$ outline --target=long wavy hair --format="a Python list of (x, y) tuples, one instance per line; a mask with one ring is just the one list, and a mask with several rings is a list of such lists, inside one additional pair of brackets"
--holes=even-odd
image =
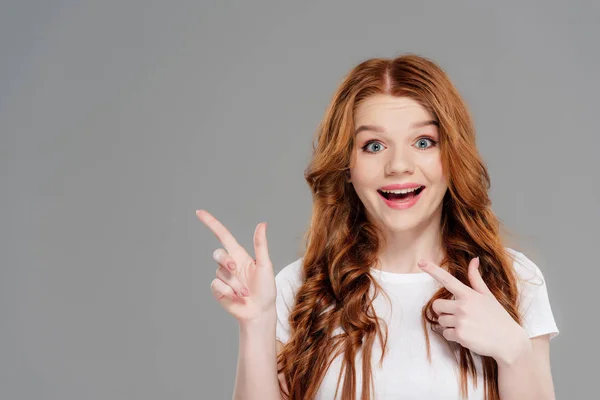
[[(370, 268), (378, 262), (377, 257), (384, 244), (382, 230), (367, 219), (364, 207), (347, 178), (354, 141), (354, 114), (357, 107), (367, 97), (377, 94), (411, 97), (427, 109), (439, 123), (441, 159), (448, 186), (444, 199), (441, 225), (444, 253), (441, 266), (469, 287), (468, 263), (475, 256), (480, 256), (480, 272), (487, 286), (515, 321), (520, 324), (517, 283), (510, 257), (502, 242), (499, 221), (491, 209), (489, 174), (476, 148), (474, 125), (464, 102), (444, 71), (432, 60), (413, 54), (404, 54), (394, 59), (375, 58), (364, 61), (351, 70), (341, 84), (328, 107), (313, 141), (313, 155), (304, 175), (313, 194), (312, 220), (304, 238), (306, 247), (302, 268), (304, 280), (295, 297), (295, 305), (289, 317), (292, 335), (278, 356), (278, 372), (284, 374), (286, 387), (281, 387), (284, 398), (294, 400), (314, 398), (325, 375), (334, 358), (343, 354), (342, 367), (338, 381), (338, 392), (343, 371), (342, 400), (356, 400), (355, 356), (362, 349), (362, 400), (371, 400), (373, 385), (371, 359), (374, 341), (378, 338), (382, 347), (381, 363), (386, 354), (387, 328), (375, 313), (372, 301), (383, 289), (370, 274)], [(455, 342), (447, 342), (456, 351), (460, 372), (460, 392), (464, 399), (468, 396), (467, 380), (469, 373), (477, 386), (477, 371), (471, 351)], [(439, 325), (438, 316), (431, 307), (435, 299), (452, 299), (452, 293), (442, 286), (422, 309), (422, 324), (427, 346), (427, 358), (431, 364), (429, 326)], [(485, 395), (487, 400), (499, 400), (496, 362), (492, 357), (482, 356)], [(334, 334), (335, 328), (341, 328), (342, 333)]]

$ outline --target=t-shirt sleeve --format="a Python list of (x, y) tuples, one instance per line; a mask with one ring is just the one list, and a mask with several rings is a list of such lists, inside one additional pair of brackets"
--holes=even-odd
[(295, 297), (298, 290), (302, 283), (302, 258), (286, 266), (275, 277), (277, 293), (276, 300), (276, 312), (277, 316), (276, 331), (276, 339), (285, 344), (289, 339), (291, 335), (291, 331), (289, 323), (289, 317), (295, 304)]
[(522, 253), (512, 250), (510, 252), (514, 258), (513, 265), (518, 275), (519, 280), (518, 284), (519, 290), (519, 311), (522, 317), (522, 325), (531, 338), (542, 335), (550, 334), (549, 338), (552, 339), (558, 335), (559, 331), (553, 315), (549, 299), (546, 282), (543, 274), (539, 267)]

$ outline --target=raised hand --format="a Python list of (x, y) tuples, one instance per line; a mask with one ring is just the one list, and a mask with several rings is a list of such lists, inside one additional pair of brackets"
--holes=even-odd
[(500, 362), (507, 362), (513, 359), (530, 344), (529, 337), (524, 329), (517, 323), (497, 300), (485, 283), (478, 270), (479, 258), (473, 258), (469, 264), (468, 275), (471, 287), (464, 284), (445, 270), (434, 264), (421, 259), (418, 264), (420, 268), (429, 274), (454, 295), (454, 300), (442, 299), (436, 299), (431, 306), (439, 316), (438, 322), (443, 330), (442, 334), (445, 339), (456, 342), (480, 355), (490, 356)]
[(205, 210), (197, 210), (196, 215), (215, 235), (224, 247), (213, 252), (213, 258), (217, 263), (216, 277), (211, 284), (212, 293), (222, 306), (240, 322), (250, 321), (261, 317), (270, 312), (274, 312), (276, 295), (275, 281), (273, 267), (269, 256), (266, 235), (266, 223), (257, 224), (254, 234), (254, 247), (256, 259), (249, 255), (228, 230), (215, 218)]

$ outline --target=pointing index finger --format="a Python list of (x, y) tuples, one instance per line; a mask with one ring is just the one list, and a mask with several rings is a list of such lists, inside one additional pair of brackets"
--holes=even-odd
[(459, 280), (448, 272), (442, 268), (432, 263), (425, 260), (420, 260), (418, 264), (420, 268), (429, 274), (434, 278), (442, 285), (457, 297), (460, 297), (467, 293), (470, 288), (464, 284)]
[(238, 243), (232, 234), (213, 216), (208, 212), (204, 210), (197, 210), (196, 213), (197, 217), (209, 228), (221, 243), (224, 247), (227, 252), (230, 253), (240, 245)]

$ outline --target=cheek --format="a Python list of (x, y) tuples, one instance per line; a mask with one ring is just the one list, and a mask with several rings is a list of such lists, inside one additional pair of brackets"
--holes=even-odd
[(356, 157), (350, 167), (350, 172), (353, 183), (357, 186), (363, 186), (367, 185), (371, 186), (377, 180), (380, 167), (374, 160), (370, 160), (366, 158), (362, 157)]
[(422, 160), (421, 166), (423, 171), (426, 175), (428, 179), (432, 181), (432, 182), (445, 181), (441, 159), (438, 154), (438, 156), (429, 157)]

